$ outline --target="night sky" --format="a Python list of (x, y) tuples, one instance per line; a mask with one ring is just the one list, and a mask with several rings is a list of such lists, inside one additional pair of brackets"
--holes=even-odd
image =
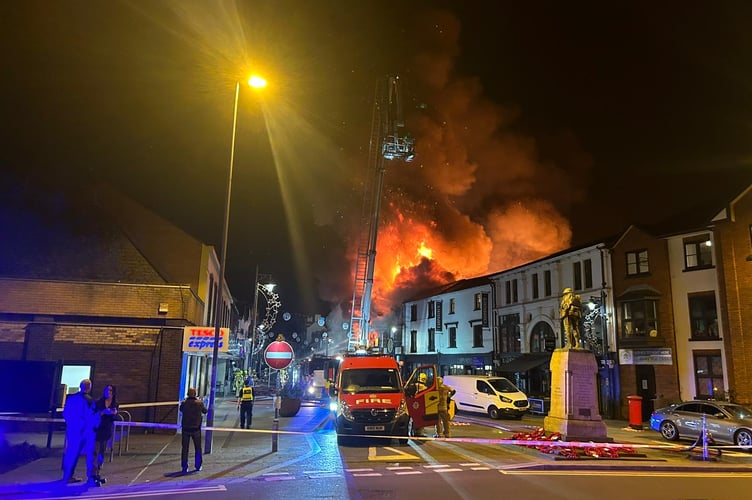
[[(229, 158), (235, 82), (256, 70), (270, 82), (262, 95), (242, 87), (239, 100), (227, 274), (232, 293), (247, 303), (252, 294), (255, 268), (274, 277), (285, 311), (326, 313), (351, 297), (354, 224), (360, 212), (376, 81), (389, 73), (402, 76), (407, 129), (417, 138), (417, 160), (387, 165), (382, 258), (397, 258), (402, 269), (401, 285), (470, 277), (497, 271), (565, 248), (619, 232), (631, 223), (651, 223), (711, 196), (717, 184), (749, 181), (752, 114), (752, 5), (747, 2), (633, 2), (245, 1), (140, 0), (99, 2), (26, 0), (0, 3), (2, 144), (0, 169), (63, 183), (105, 180), (206, 243), (220, 247)], [(434, 253), (428, 261), (400, 255), (393, 245), (417, 234)]]

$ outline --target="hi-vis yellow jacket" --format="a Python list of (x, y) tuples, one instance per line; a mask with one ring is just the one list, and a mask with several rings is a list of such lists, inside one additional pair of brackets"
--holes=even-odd
[(242, 402), (253, 401), (253, 388), (251, 387), (243, 387), (241, 394), (241, 398), (240, 401)]

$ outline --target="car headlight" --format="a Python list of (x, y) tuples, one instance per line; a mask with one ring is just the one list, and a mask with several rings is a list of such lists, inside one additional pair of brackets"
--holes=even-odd
[(407, 413), (407, 405), (406, 400), (402, 399), (398, 408), (396, 411), (396, 418), (400, 418), (401, 417)]
[(506, 397), (502, 396), (500, 396), (501, 401), (505, 403), (512, 403), (512, 400)]
[(349, 421), (354, 421), (354, 418), (350, 410), (348, 405), (343, 401), (338, 402), (338, 410), (340, 415), (344, 418)]

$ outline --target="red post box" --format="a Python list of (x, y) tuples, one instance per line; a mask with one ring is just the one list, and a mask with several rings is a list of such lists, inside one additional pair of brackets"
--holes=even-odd
[(642, 420), (642, 397), (637, 395), (631, 395), (627, 397), (628, 401), (629, 419), (629, 426), (634, 429), (643, 429)]

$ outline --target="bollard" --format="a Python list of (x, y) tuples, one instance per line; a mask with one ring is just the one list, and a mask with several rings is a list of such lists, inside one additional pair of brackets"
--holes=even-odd
[(706, 416), (704, 413), (702, 416), (702, 460), (707, 461), (709, 460), (708, 447), (708, 436), (706, 422)]
[(272, 452), (278, 452), (278, 439), (279, 419), (279, 409), (281, 405), (281, 397), (275, 395), (274, 404), (274, 417), (272, 425)]
[(706, 415), (703, 413), (702, 418), (701, 432), (694, 444), (685, 451), (692, 451), (699, 445), (701, 445), (701, 455), (690, 455), (689, 458), (704, 461), (716, 461), (721, 455), (721, 449), (716, 449), (717, 457), (711, 457), (709, 451), (709, 444), (716, 444), (707, 429), (706, 419)]

